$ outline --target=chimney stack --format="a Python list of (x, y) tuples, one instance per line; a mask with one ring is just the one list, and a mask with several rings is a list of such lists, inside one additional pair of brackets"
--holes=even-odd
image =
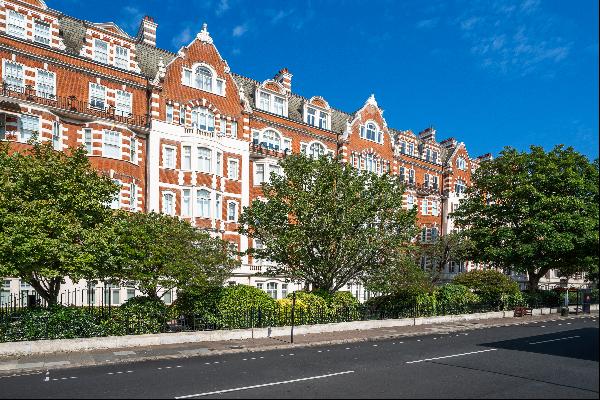
[(157, 25), (154, 21), (152, 17), (146, 15), (142, 20), (140, 26), (138, 34), (138, 41), (145, 43), (152, 46), (156, 46), (156, 35)]
[(287, 68), (282, 68), (274, 78), (274, 80), (280, 83), (281, 83), (285, 90), (288, 95), (291, 91), (291, 83), (293, 74), (289, 73), (289, 72)]

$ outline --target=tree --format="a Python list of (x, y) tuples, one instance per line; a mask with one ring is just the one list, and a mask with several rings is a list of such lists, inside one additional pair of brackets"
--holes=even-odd
[(473, 260), (492, 263), (497, 266), (529, 274), (528, 290), (533, 291), (537, 290), (539, 279), (551, 269), (581, 269), (593, 265), (597, 272), (598, 260), (598, 216), (598, 160), (592, 163), (584, 156), (570, 148), (565, 148), (560, 145), (548, 152), (537, 146), (531, 146), (529, 154), (506, 147), (497, 159), (482, 162), (473, 177), (473, 186), (467, 190), (467, 197), (453, 215), (457, 225), (465, 229), (468, 237), (474, 244)]
[(415, 236), (415, 211), (402, 209), (403, 185), (397, 177), (360, 172), (334, 158), (322, 157), (316, 160), (299, 155), (291, 155), (281, 161), (284, 173), (280, 175), (271, 174), (270, 182), (263, 184), (264, 201), (257, 199), (240, 216), (240, 232), (262, 243), (262, 248), (253, 248), (248, 252), (255, 257), (276, 263), (268, 268), (267, 274), (282, 274), (297, 282), (304, 282), (312, 286), (312, 290), (322, 290), (332, 293), (345, 286), (348, 282), (360, 279), (368, 269), (387, 268), (397, 252)]
[(430, 272), (430, 276), (432, 283), (436, 283), (440, 280), (444, 267), (451, 262), (463, 262), (469, 259), (469, 256), (472, 249), (472, 244), (464, 234), (452, 232), (446, 235), (439, 236), (431, 243), (424, 245), (422, 249), (422, 254), (427, 256), (428, 260), (432, 262), (432, 268)]
[(105, 261), (112, 267), (112, 278), (128, 284), (133, 284), (143, 293), (152, 299), (160, 299), (159, 293), (161, 289), (165, 292), (177, 287), (221, 285), (239, 263), (228, 248), (228, 242), (217, 238), (212, 238), (207, 232), (196, 229), (188, 222), (179, 218), (157, 213), (131, 213), (122, 211), (117, 214), (112, 230), (113, 242), (107, 245), (112, 256)]
[(427, 293), (434, 289), (429, 274), (422, 270), (415, 261), (416, 248), (407, 255), (399, 256), (388, 264), (386, 268), (378, 268), (376, 267), (368, 269), (363, 281), (366, 287), (369, 291), (385, 295), (397, 295), (403, 293)]
[(94, 278), (102, 275), (96, 264), (98, 253), (91, 251), (88, 245), (100, 231), (100, 226), (112, 215), (108, 205), (118, 189), (108, 177), (101, 176), (90, 166), (84, 149), (80, 148), (64, 153), (53, 150), (51, 145), (31, 142), (32, 147), (22, 153), (12, 151), (10, 143), (0, 144), (0, 276), (14, 276), (30, 284), (49, 305), (56, 304), (61, 285), (67, 277), (74, 281), (84, 278)]

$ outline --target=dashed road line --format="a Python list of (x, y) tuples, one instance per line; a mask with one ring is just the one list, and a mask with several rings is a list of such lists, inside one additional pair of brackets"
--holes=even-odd
[(194, 394), (174, 397), (177, 399), (183, 399), (220, 394), (252, 389), (265, 387), (286, 384), (306, 381), (310, 380), (321, 379), (335, 376), (344, 375), (354, 373), (351, 369), (350, 371), (346, 371), (317, 376), (288, 380), (255, 385), (235, 388), (221, 390)]
[(445, 356), (431, 358), (412, 361), (404, 362), (407, 364), (419, 363), (429, 361), (441, 359), (450, 358), (467, 355), (482, 353), (487, 352), (495, 351), (498, 349), (489, 349), (485, 350), (471, 352), (458, 354)]
[(531, 342), (528, 344), (533, 345), (544, 343), (553, 342), (558, 341), (571, 339), (580, 338), (580, 336), (576, 335), (578, 336), (573, 336), (561, 338), (547, 340), (535, 342)]

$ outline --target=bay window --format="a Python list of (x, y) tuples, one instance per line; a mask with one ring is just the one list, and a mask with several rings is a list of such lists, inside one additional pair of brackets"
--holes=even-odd
[(201, 189), (197, 191), (197, 212), (199, 217), (206, 218), (210, 218), (210, 192), (205, 189)]

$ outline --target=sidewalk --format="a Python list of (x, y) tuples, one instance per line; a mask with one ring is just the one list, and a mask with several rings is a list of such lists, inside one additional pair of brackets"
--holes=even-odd
[[(53, 369), (150, 360), (214, 355), (288, 348), (314, 346), (376, 340), (433, 334), (447, 334), (452, 332), (521, 324), (528, 322), (562, 319), (559, 314), (518, 317), (455, 322), (440, 324), (405, 326), (360, 330), (295, 335), (293, 345), (290, 341), (290, 335), (267, 338), (203, 342), (119, 349), (101, 350), (72, 353), (55, 353), (38, 355), (0, 358), (0, 378), (5, 375), (31, 373)], [(590, 317), (597, 318), (599, 312), (593, 311)], [(571, 314), (570, 317), (581, 318), (585, 316)]]

